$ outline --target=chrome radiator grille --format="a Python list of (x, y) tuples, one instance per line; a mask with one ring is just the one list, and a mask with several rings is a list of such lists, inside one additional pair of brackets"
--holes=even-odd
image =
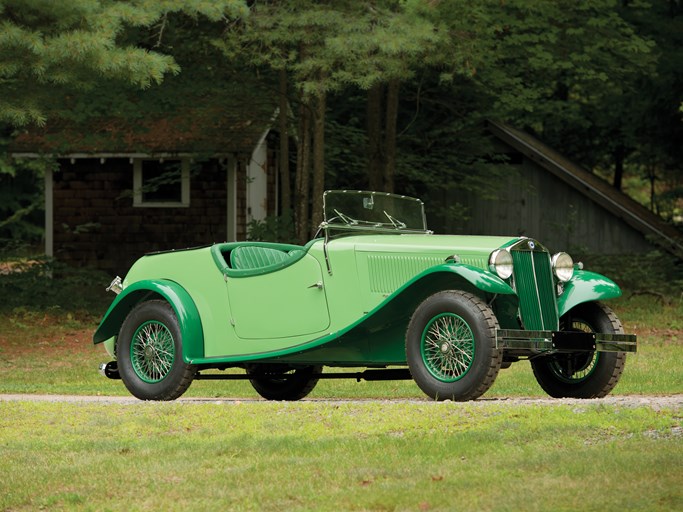
[(514, 285), (519, 297), (521, 318), (526, 330), (557, 330), (559, 325), (550, 258), (549, 254), (542, 247), (526, 240), (524, 243), (512, 248), (510, 252), (513, 258), (514, 278)]

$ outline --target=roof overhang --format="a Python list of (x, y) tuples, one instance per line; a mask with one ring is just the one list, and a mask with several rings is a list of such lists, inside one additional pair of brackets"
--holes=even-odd
[[(53, 153), (23, 152), (17, 151), (15, 152), (10, 152), (10, 157), (18, 159), (37, 159), (41, 158), (60, 159), (68, 159), (72, 160), (81, 159), (102, 159), (127, 158), (131, 159), (142, 158), (176, 159), (181, 158), (196, 158), (200, 155), (207, 156), (203, 153), (179, 152), (118, 152), (114, 153), (110, 152), (84, 153)], [(242, 154), (242, 152), (236, 151), (234, 152), (228, 152), (214, 153), (208, 156), (212, 158), (227, 158), (233, 156)]]

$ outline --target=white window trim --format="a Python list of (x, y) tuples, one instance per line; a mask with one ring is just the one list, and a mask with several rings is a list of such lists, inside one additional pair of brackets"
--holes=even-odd
[(155, 160), (151, 158), (135, 158), (133, 161), (133, 207), (140, 207), (156, 208), (169, 207), (190, 207), (190, 159), (186, 158), (175, 159), (175, 158), (169, 160), (181, 160), (181, 202), (144, 202), (142, 194), (142, 162), (145, 160)]

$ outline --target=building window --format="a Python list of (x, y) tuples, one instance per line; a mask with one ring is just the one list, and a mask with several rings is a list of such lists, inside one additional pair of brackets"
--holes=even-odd
[(189, 207), (190, 197), (189, 160), (185, 159), (134, 159), (134, 198), (133, 205), (139, 207)]

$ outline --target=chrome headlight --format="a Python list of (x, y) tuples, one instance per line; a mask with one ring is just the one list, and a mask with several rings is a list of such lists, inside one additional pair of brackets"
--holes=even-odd
[(513, 274), (513, 262), (511, 254), (506, 250), (500, 249), (495, 251), (490, 255), (489, 262), (489, 268), (494, 272), (502, 279), (507, 279)]
[(572, 278), (574, 270), (574, 263), (571, 257), (567, 253), (559, 252), (552, 256), (551, 261), (554, 273), (557, 278), (560, 282), (567, 282)]

